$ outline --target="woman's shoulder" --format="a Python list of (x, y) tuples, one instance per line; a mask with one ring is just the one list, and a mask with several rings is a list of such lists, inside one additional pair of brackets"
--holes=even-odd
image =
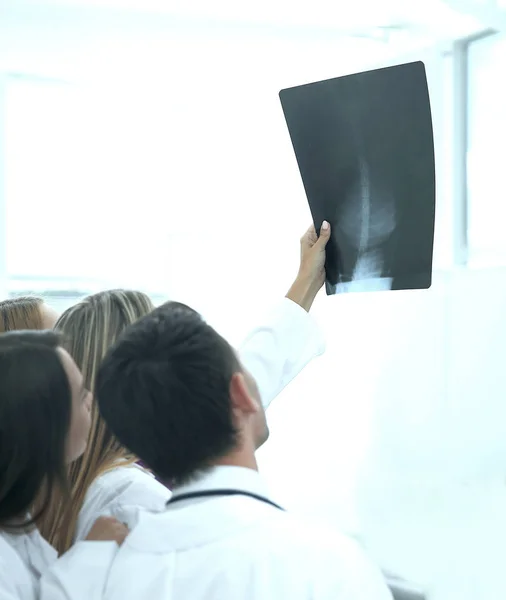
[(22, 542), (22, 535), (14, 537), (14, 534), (10, 534), (0, 531), (0, 565), (4, 566), (10, 563), (15, 566), (19, 565), (24, 566), (24, 564), (20, 556), (16, 550), (13, 542), (17, 537)]
[(0, 598), (5, 593), (5, 597), (11, 597), (9, 594), (17, 594), (12, 597), (18, 597), (25, 599), (35, 599), (36, 595), (33, 579), (27, 566), (13, 545), (11, 535), (0, 532)]
[(170, 491), (153, 477), (153, 475), (143, 468), (133, 464), (124, 466), (120, 464), (97, 477), (90, 487), (87, 494), (78, 519), (76, 540), (84, 539), (96, 519), (101, 516), (116, 516), (126, 508), (131, 509), (138, 508), (157, 512), (163, 510), (167, 501), (171, 495)]
[(104, 472), (96, 478), (92, 485), (101, 486), (109, 486), (117, 483), (120, 484), (123, 482), (145, 482), (149, 480), (156, 480), (152, 473), (143, 467), (135, 463), (118, 462), (115, 466)]
[(128, 465), (119, 465), (107, 471), (98, 477), (89, 488), (88, 495), (90, 499), (97, 494), (103, 497), (108, 497), (118, 502), (129, 504), (135, 503), (135, 499), (143, 505), (147, 504), (146, 508), (153, 509), (170, 498), (170, 491), (158, 481), (155, 478), (149, 471), (135, 464)]

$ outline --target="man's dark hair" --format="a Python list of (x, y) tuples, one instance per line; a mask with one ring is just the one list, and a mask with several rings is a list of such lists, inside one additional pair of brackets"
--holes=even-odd
[(238, 359), (229, 344), (192, 309), (183, 304), (171, 302), (161, 306), (129, 327), (107, 354), (100, 368), (96, 385), (96, 395), (103, 418), (121, 443), (142, 460), (161, 480), (178, 485), (186, 481), (234, 448), (237, 442), (237, 432), (234, 424), (230, 399), (230, 383), (233, 375), (241, 369)]
[[(61, 340), (57, 333), (48, 331), (16, 331), (0, 335), (0, 529), (20, 529), (31, 525), (47, 511), (55, 486), (66, 491), (66, 445), (71, 420), (72, 402), (70, 383), (57, 350)], [(37, 510), (33, 512), (36, 502)], [(31, 512), (31, 518), (26, 516)]]

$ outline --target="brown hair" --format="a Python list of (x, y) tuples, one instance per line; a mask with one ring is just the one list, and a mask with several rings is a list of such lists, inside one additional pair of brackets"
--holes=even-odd
[[(124, 290), (109, 290), (92, 295), (65, 311), (54, 326), (64, 334), (64, 346), (81, 370), (86, 387), (90, 390), (94, 390), (96, 376), (102, 360), (108, 350), (127, 327), (153, 310), (154, 306), (148, 296), (140, 292)], [(137, 461), (117, 440), (101, 417), (96, 402), (93, 402), (91, 414), (92, 422), (89, 441), (85, 453), (70, 466), (70, 477), (72, 502), (67, 519), (64, 513), (64, 503), (61, 498), (54, 498), (51, 511), (38, 525), (43, 536), (61, 553), (69, 549), (74, 541), (77, 522), (87, 491), (96, 478), (105, 472), (114, 468), (122, 458), (129, 465)]]
[(42, 298), (36, 297), (24, 296), (0, 301), (0, 333), (18, 330), (43, 330), (43, 325), (41, 311), (41, 307), (43, 303)]
[(54, 331), (36, 331), (25, 330), (4, 333), (0, 338), (0, 378), (2, 385), (0, 403), (2, 451), (0, 455), (0, 529), (19, 534), (31, 530), (33, 525), (50, 509), (50, 503), (57, 488), (63, 500), (68, 500), (68, 481), (65, 450), (71, 420), (72, 402), (69, 380), (57, 350), (61, 344), (60, 338)]

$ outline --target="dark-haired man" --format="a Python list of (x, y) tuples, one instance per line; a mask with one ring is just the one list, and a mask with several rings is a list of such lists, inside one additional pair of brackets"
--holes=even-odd
[(111, 565), (105, 595), (106, 600), (150, 599), (233, 600), (389, 600), (391, 596), (380, 572), (366, 557), (355, 543), (337, 533), (314, 528), (286, 512), (272, 500), (258, 472), (255, 451), (269, 437), (261, 392), (252, 374), (244, 367), (234, 349), (192, 309), (180, 303), (168, 303), (133, 325), (105, 358), (99, 374), (96, 391), (102, 414), (119, 440), (146, 463), (159, 477), (175, 484), (173, 495), (162, 514), (141, 513), (137, 525), (125, 542)]

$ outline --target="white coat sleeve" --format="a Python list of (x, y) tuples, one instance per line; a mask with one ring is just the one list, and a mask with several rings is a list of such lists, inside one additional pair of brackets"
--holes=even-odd
[(254, 377), (257, 383), (264, 407), (268, 407), (271, 402), (303, 369), (312, 359), (322, 354), (325, 349), (325, 341), (322, 333), (312, 316), (297, 304), (285, 297), (282, 302), (266, 317), (263, 324), (252, 331), (239, 348), (239, 356), (243, 365)]
[(113, 560), (118, 550), (118, 545), (114, 542), (83, 541), (76, 544), (53, 564), (42, 577), (40, 583), (39, 600), (102, 600), (104, 590)]

